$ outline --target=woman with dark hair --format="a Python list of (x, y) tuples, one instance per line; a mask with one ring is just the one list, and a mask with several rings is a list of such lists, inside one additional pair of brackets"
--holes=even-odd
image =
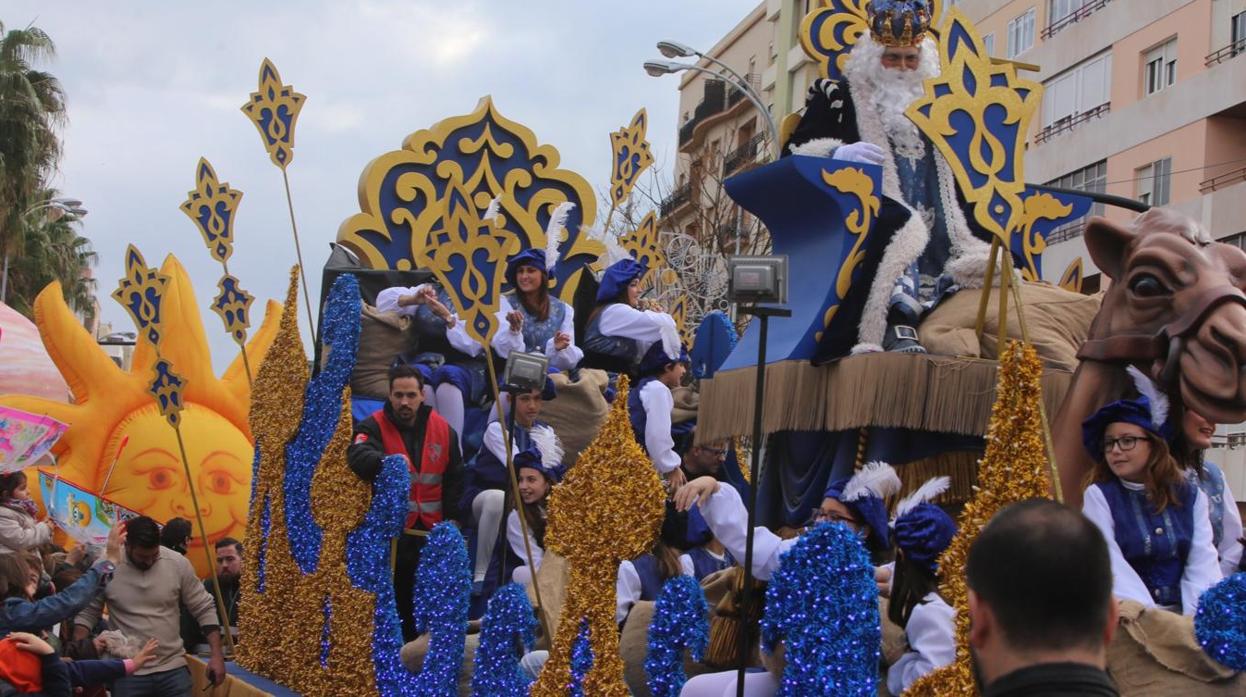
[(888, 607), (888, 619), (905, 630), (909, 649), (887, 672), (887, 687), (892, 695), (900, 695), (921, 677), (953, 661), (955, 657), (954, 610), (939, 594), (940, 577), (937, 559), (949, 545), (956, 531), (956, 525), (946, 512), (928, 502), (948, 489), (949, 477), (937, 477), (927, 482), (897, 504), (893, 526), (897, 552)]
[(1232, 493), (1226, 483), (1224, 473), (1218, 465), (1205, 459), (1205, 453), (1212, 445), (1212, 437), (1215, 432), (1215, 425), (1190, 408), (1181, 408), (1181, 428), (1172, 441), (1173, 455), (1191, 480), (1207, 497), (1209, 506), (1208, 510), (1214, 544), (1219, 555), (1221, 570), (1226, 577), (1236, 572), (1243, 557), (1243, 545), (1240, 538), (1243, 532), (1242, 520)]
[(1140, 396), (1107, 404), (1083, 423), (1083, 443), (1097, 463), (1088, 474), (1082, 513), (1099, 527), (1107, 541), (1112, 565), (1115, 596), (1193, 616), (1201, 593), (1223, 578), (1212, 538), (1207, 496), (1185, 477), (1168, 448), (1168, 400), (1144, 375), (1130, 367)]
[(512, 256), (508, 261), (505, 276), (513, 290), (503, 296), (504, 301), (498, 312), (500, 330), (493, 335), (492, 348), (503, 361), (513, 351), (542, 353), (549, 359), (551, 367), (560, 370), (573, 370), (583, 358), (583, 351), (575, 344), (574, 313), (572, 307), (549, 294), (549, 274), (556, 260), (547, 259), (547, 252), (539, 249), (529, 249)]
[(634, 374), (641, 359), (656, 342), (663, 342), (666, 355), (679, 356), (680, 344), (677, 326), (670, 314), (651, 309), (641, 309), (641, 280), (648, 271), (646, 266), (629, 257), (612, 264), (603, 274), (596, 297), (596, 305), (589, 317), (582, 344), (588, 366), (621, 373)]
[[(537, 427), (530, 431), (530, 446), (512, 457), (518, 483), (520, 500), (516, 509), (510, 512), (507, 519), (507, 537), (510, 548), (522, 563), (511, 574), (514, 581), (523, 584), (531, 582), (539, 570), (542, 559), (547, 518), (548, 499), (553, 487), (560, 482), (565, 470), (561, 462), (564, 451), (551, 427)], [(523, 515), (530, 538), (525, 546), (519, 515)], [(527, 555), (530, 546), (531, 558)]]
[(46, 521), (36, 521), (37, 508), (29, 493), (27, 475), (21, 471), (0, 475), (0, 555), (23, 552), (34, 549), (51, 541), (52, 531), (50, 524)]

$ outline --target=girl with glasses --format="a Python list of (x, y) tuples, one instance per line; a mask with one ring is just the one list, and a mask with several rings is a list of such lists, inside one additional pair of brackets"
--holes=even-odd
[(1212, 536), (1206, 495), (1186, 479), (1169, 449), (1168, 398), (1145, 376), (1131, 366), (1130, 371), (1140, 396), (1110, 403), (1083, 423), (1083, 443), (1097, 463), (1089, 474), (1082, 513), (1100, 528), (1108, 544), (1113, 574), (1113, 593), (1120, 599), (1134, 600), (1147, 607), (1159, 607), (1192, 616), (1200, 594), (1222, 578)]

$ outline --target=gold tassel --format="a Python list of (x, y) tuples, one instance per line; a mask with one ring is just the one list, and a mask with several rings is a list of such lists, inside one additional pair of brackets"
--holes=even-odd
[(731, 581), (732, 591), (725, 594), (715, 608), (710, 630), (708, 646), (703, 663), (717, 669), (737, 668), (743, 659), (752, 664), (754, 651), (750, 650), (750, 656), (740, 657), (741, 633), (747, 630), (750, 634), (749, 646), (754, 647), (761, 616), (764, 608), (765, 582), (752, 579), (752, 585), (748, 617), (742, 615), (743, 586), (744, 576), (742, 567), (734, 567), (731, 572), (733, 576)]

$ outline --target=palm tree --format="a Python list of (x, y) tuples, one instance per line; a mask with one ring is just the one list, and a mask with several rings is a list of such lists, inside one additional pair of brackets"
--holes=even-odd
[[(21, 246), (12, 257), (12, 265), (9, 271), (9, 290), (8, 305), (32, 318), (34, 297), (54, 280), (61, 283), (66, 302), (76, 311), (80, 313), (88, 327), (92, 325), (96, 313), (95, 282), (90, 270), (98, 258), (89, 240), (79, 235), (80, 217), (71, 212), (58, 216), (34, 215), (35, 220), (27, 219), (30, 224), (21, 236)], [(55, 195), (56, 191), (46, 190), (40, 195), (50, 201)]]
[(55, 57), (54, 44), (45, 32), (33, 26), (7, 31), (0, 21), (0, 249), (7, 258), (23, 247), (20, 237), (25, 227), (21, 219), (55, 170), (61, 152), (58, 131), (66, 119), (64, 93), (57, 79), (49, 73), (34, 69), (33, 64)]

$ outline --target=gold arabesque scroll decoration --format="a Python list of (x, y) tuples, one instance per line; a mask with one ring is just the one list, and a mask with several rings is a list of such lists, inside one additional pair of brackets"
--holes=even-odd
[[(859, 168), (845, 167), (831, 172), (824, 170), (821, 175), (823, 182), (845, 195), (855, 196), (860, 205), (843, 220), (847, 232), (856, 238), (851, 249), (841, 265), (836, 277), (835, 292), (838, 300), (827, 309), (823, 318), (823, 327), (829, 327), (851, 285), (853, 273), (865, 258), (864, 246), (882, 202), (874, 189), (874, 181)], [(817, 340), (821, 342), (823, 331), (815, 334)]]
[(612, 207), (620, 206), (628, 197), (639, 178), (640, 174), (654, 162), (646, 136), (647, 124), (647, 111), (642, 107), (633, 117), (630, 124), (610, 134), (612, 149), (612, 163), (610, 189)]
[(1020, 231), (1025, 267), (1021, 269), (1024, 280), (1034, 282), (1041, 280), (1035, 260), (1046, 250), (1047, 242), (1035, 229), (1035, 224), (1041, 219), (1058, 220), (1067, 216), (1074, 210), (1072, 205), (1063, 203), (1051, 194), (1034, 191), (1023, 200), (1024, 210)]

